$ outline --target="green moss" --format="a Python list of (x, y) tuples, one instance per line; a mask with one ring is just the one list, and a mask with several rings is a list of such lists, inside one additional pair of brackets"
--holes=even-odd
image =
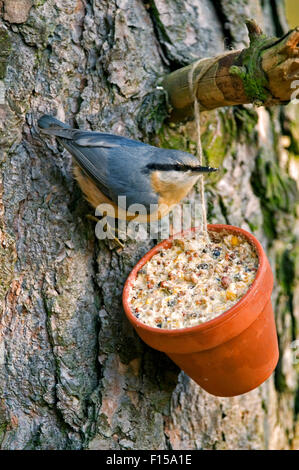
[(14, 277), (14, 269), (17, 258), (15, 243), (14, 239), (12, 238), (6, 233), (4, 236), (2, 233), (2, 241), (0, 245), (0, 264), (1, 268), (0, 281), (0, 302), (2, 302), (10, 287), (12, 281)]
[(223, 199), (220, 194), (218, 197), (219, 206), (222, 214), (224, 218), (226, 223), (229, 224), (228, 211), (226, 205), (224, 203)]
[(268, 210), (268, 208), (262, 206), (261, 209), (263, 217), (263, 229), (267, 238), (271, 241), (275, 239), (277, 236), (275, 218), (274, 220), (272, 212)]
[(257, 231), (259, 227), (257, 223), (256, 224), (251, 221), (247, 219), (245, 220), (249, 227), (251, 231), (252, 232), (253, 232)]
[(43, 6), (46, 2), (48, 0), (35, 0), (34, 5), (36, 7)]
[[(298, 274), (296, 271), (299, 259), (299, 246), (294, 244), (297, 242), (294, 240), (293, 245), (289, 244), (282, 249), (276, 252), (276, 275), (279, 287), (279, 293), (282, 294), (278, 296), (277, 303), (278, 308), (280, 311), (282, 316), (289, 314), (291, 319), (291, 335), (293, 340), (296, 340), (298, 333), (298, 327), (296, 317), (294, 310), (294, 294), (296, 279), (298, 279)], [(281, 296), (282, 301), (279, 300)]]
[(12, 49), (11, 40), (8, 32), (4, 27), (0, 28), (0, 79), (4, 78), (6, 73), (7, 61)]
[(299, 380), (298, 382), (297, 391), (296, 390), (295, 402), (294, 411), (296, 418), (299, 414)]
[(298, 125), (299, 119), (299, 112), (297, 108), (295, 110), (295, 119), (289, 123), (289, 128), (286, 133), (290, 138), (290, 145), (288, 149), (288, 151), (294, 155), (295, 157), (299, 157), (299, 123)]
[[(285, 377), (282, 371), (282, 366), (281, 359), (280, 359), (277, 365), (275, 370), (274, 379), (275, 387), (278, 392), (282, 393), (287, 391), (287, 385)], [(281, 353), (280, 356), (281, 358)]]
[(233, 110), (235, 120), (235, 124), (236, 132), (240, 140), (244, 139), (252, 144), (255, 139), (257, 135), (256, 127), (258, 120), (258, 115), (255, 109), (242, 106), (235, 106)]
[[(237, 106), (227, 110), (218, 110), (217, 116), (209, 116), (209, 121), (205, 124), (206, 129), (202, 135), (202, 140), (204, 152), (209, 165), (221, 168), (225, 156), (229, 153), (234, 156), (236, 140), (241, 141), (249, 141), (252, 143), (254, 133), (258, 118), (255, 110), (247, 108), (243, 106)], [(211, 176), (219, 179), (218, 177), (223, 175), (219, 173)]]
[[(234, 152), (236, 138), (238, 134), (238, 126), (240, 126), (240, 118), (238, 123), (237, 118), (232, 110), (225, 111), (220, 110), (204, 114), (202, 118), (202, 130), (201, 137), (204, 155), (204, 163), (211, 166), (219, 168), (220, 171), (209, 175), (207, 184), (207, 188), (220, 180), (224, 173), (223, 162), (227, 154)], [(152, 138), (151, 143), (160, 147), (184, 151), (196, 155), (196, 130), (194, 121), (190, 121), (184, 124), (172, 123), (164, 123), (155, 137)]]
[(232, 151), (237, 134), (237, 130), (235, 118), (232, 110), (226, 112), (219, 110), (216, 116), (209, 116), (209, 120), (205, 125), (205, 130), (202, 136), (202, 143), (207, 162), (210, 166), (221, 167), (223, 161), (227, 153)]
[(263, 399), (262, 398), (261, 406), (263, 410), (264, 410), (266, 414), (268, 413), (268, 409), (267, 402)]
[(286, 295), (292, 295), (293, 288), (295, 277), (295, 260), (298, 255), (295, 250), (287, 249), (277, 253), (276, 264), (276, 274), (280, 287)]
[(0, 444), (1, 444), (4, 438), (9, 423), (7, 422), (3, 422), (5, 423), (0, 423)]
[(150, 0), (149, 3), (149, 11), (151, 15), (153, 21), (155, 25), (160, 38), (167, 42), (171, 44), (171, 41), (163, 24), (160, 18), (160, 14), (155, 4), (154, 0)]
[(224, 159), (225, 155), (225, 148), (223, 145), (223, 138), (219, 136), (217, 137), (216, 137), (212, 145), (211, 146), (207, 146), (205, 152), (207, 160), (209, 164), (209, 165), (214, 166), (218, 168), (222, 163)]
[(231, 75), (236, 75), (242, 80), (245, 92), (250, 102), (257, 104), (262, 104), (266, 102), (271, 95), (268, 90), (268, 81), (266, 75), (261, 67), (262, 55), (264, 49), (274, 42), (274, 40), (268, 38), (264, 35), (259, 36), (254, 36), (250, 38), (251, 40), (249, 48), (243, 50), (238, 58), (238, 62), (231, 66), (229, 71)]
[[(292, 340), (296, 340), (297, 336), (297, 332), (296, 317), (294, 311), (294, 295), (296, 272), (295, 265), (298, 258), (298, 250), (289, 243), (287, 245), (279, 243), (279, 248), (276, 252), (276, 274), (278, 293), (275, 310), (282, 322), (283, 326), (290, 324), (288, 328), (288, 337)], [(287, 390), (287, 386), (286, 379), (283, 372), (282, 365), (282, 360), (281, 358), (275, 372), (275, 384), (276, 388), (279, 392), (283, 392)], [(279, 349), (284, 349), (281, 344)], [(288, 317), (288, 321), (284, 319)], [(282, 353), (279, 357), (282, 358)]]
[[(264, 219), (264, 230), (268, 238), (272, 240), (277, 237), (278, 230), (277, 221), (278, 219), (276, 215), (279, 212), (281, 216), (291, 214), (295, 214), (295, 209), (298, 198), (298, 192), (296, 182), (292, 179), (279, 167), (277, 163), (269, 160), (261, 154), (256, 158), (255, 170), (252, 172), (251, 182), (254, 192), (259, 198), (261, 202), (261, 207)], [(284, 230), (288, 231), (288, 227), (286, 222)]]
[(145, 134), (148, 135), (155, 134), (159, 132), (165, 120), (169, 115), (170, 109), (168, 101), (167, 93), (162, 89), (156, 89), (156, 90), (146, 95), (140, 107), (137, 117), (137, 121), (139, 129)]
[(195, 142), (190, 138), (183, 127), (183, 126), (172, 124), (168, 126), (163, 124), (157, 135), (159, 142), (159, 146), (163, 148), (167, 148), (171, 149), (180, 150), (188, 152), (193, 153), (195, 152), (196, 148)]

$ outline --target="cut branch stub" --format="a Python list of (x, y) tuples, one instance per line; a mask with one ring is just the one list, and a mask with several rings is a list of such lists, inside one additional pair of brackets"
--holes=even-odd
[[(288, 102), (294, 90), (291, 85), (294, 80), (299, 79), (299, 28), (294, 29), (280, 39), (267, 37), (253, 20), (246, 21), (250, 39), (250, 46), (242, 50), (230, 51), (219, 56), (202, 60), (171, 73), (163, 79), (162, 85), (168, 94), (170, 103), (173, 108), (172, 119), (179, 119), (192, 114), (192, 95), (189, 88), (189, 80), (190, 72), (193, 68), (193, 82), (195, 86), (195, 93), (199, 101), (201, 110), (210, 110), (218, 107), (250, 103), (269, 105), (284, 103)], [(202, 69), (206, 70), (203, 74)]]
[(263, 31), (262, 30), (253, 19), (248, 19), (245, 23), (247, 27), (249, 36), (250, 42), (251, 43), (257, 38), (263, 35)]
[(292, 82), (299, 78), (299, 26), (297, 28), (291, 31), (271, 48), (267, 49), (262, 56), (262, 67), (268, 78), (268, 85), (271, 92), (272, 98), (268, 104), (275, 104), (283, 102), (288, 102), (293, 91)]

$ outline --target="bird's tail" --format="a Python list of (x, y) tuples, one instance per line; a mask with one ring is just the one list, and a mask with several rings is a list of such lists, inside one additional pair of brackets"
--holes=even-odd
[(42, 132), (49, 135), (53, 135), (57, 137), (63, 137), (61, 138), (71, 139), (73, 135), (73, 130), (69, 125), (62, 122), (52, 116), (48, 115), (43, 115), (37, 122), (39, 127), (41, 131)]

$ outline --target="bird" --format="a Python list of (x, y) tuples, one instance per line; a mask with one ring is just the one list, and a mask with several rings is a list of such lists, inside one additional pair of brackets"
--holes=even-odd
[(73, 157), (73, 169), (74, 175), (87, 201), (95, 208), (103, 204), (112, 206), (115, 218), (128, 221), (136, 218), (136, 212), (131, 212), (129, 207), (138, 204), (145, 208), (143, 215), (139, 214), (138, 221), (147, 222), (162, 218), (177, 204), (186, 196), (202, 174), (217, 171), (217, 169), (207, 166), (200, 166), (197, 158), (191, 154), (179, 150), (160, 148), (122, 136), (106, 133), (76, 129), (50, 115), (43, 115), (37, 121), (40, 132), (49, 136), (54, 136)]

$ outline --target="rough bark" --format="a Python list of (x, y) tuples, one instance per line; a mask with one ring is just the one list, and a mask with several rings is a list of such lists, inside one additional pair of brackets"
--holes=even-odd
[[(47, 111), (76, 126), (119, 134), (165, 146), (194, 151), (194, 123), (166, 124), (167, 111), (164, 93), (152, 93), (160, 78), (200, 57), (213, 56), (224, 51), (224, 45), (239, 48), (246, 47), (245, 27), (239, 18), (252, 17), (271, 37), (286, 32), (285, 20), (275, 1), (152, 0), (146, 3), (139, 0), (17, 0), (24, 5), (21, 15), (10, 0), (3, 0), (1, 4), (0, 45), (0, 91), (6, 90), (5, 100), (0, 104), (1, 180), (0, 365), (0, 440), (2, 449), (255, 449), (297, 447), (298, 437), (298, 379), (292, 361), (291, 342), (296, 339), (299, 313), (295, 303), (295, 212), (296, 184), (289, 176), (298, 177), (298, 129), (294, 126), (296, 107), (265, 109), (240, 106), (206, 113), (202, 116), (203, 142), (207, 161), (223, 168), (207, 185), (209, 222), (227, 222), (253, 231), (266, 247), (275, 273), (276, 285), (273, 301), (275, 306), (281, 354), (280, 362), (275, 374), (260, 388), (240, 397), (229, 399), (216, 398), (204, 392), (162, 354), (149, 348), (140, 341), (126, 320), (121, 307), (122, 286), (130, 269), (153, 242), (128, 242), (123, 251), (95, 238), (93, 222), (85, 217), (92, 212), (73, 179), (69, 154), (54, 144), (40, 139), (34, 128), (36, 117)], [(195, 189), (189, 199), (198, 197)]]

